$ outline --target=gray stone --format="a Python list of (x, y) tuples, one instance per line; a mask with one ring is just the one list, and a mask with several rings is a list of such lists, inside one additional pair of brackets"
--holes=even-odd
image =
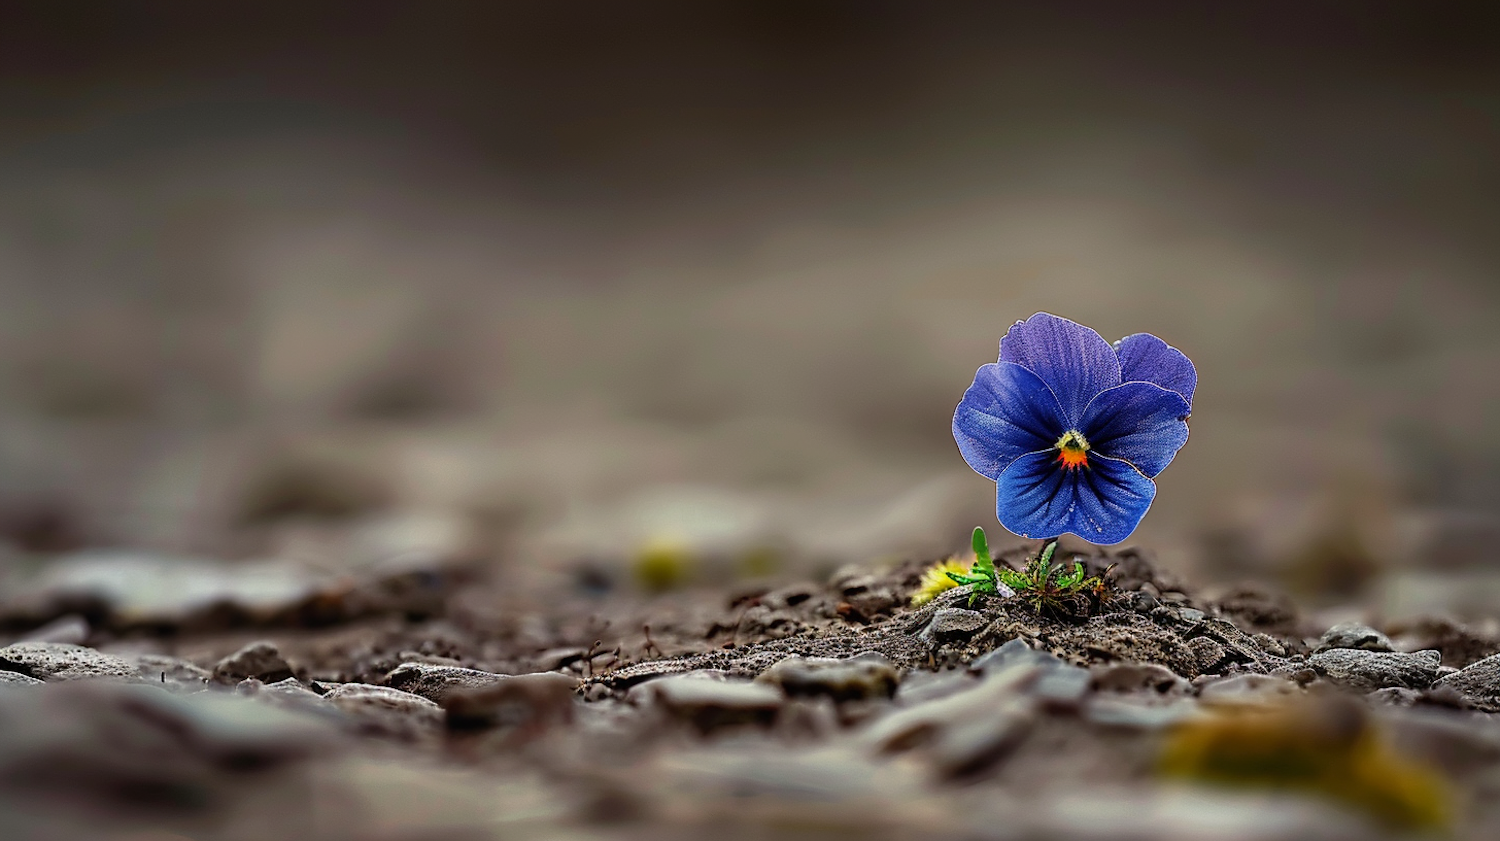
[(88, 621), (83, 617), (76, 614), (68, 614), (31, 631), (19, 640), (25, 642), (51, 642), (81, 645), (86, 642), (91, 631)]
[(507, 727), (521, 737), (536, 735), (553, 725), (570, 723), (574, 720), (575, 698), (581, 682), (578, 678), (557, 672), (544, 672), (506, 677), (504, 681), (474, 688), (453, 688), (446, 696), (442, 704), (446, 712), (446, 722), (449, 730), (474, 730)]
[(251, 682), (259, 684), (252, 696), (259, 700), (303, 710), (324, 711), (335, 709), (334, 705), (322, 696), (304, 686), (295, 678), (287, 678), (277, 682), (266, 684), (250, 679), (236, 687), (237, 691)]
[(1013, 665), (1020, 663), (1032, 664), (1044, 667), (1052, 667), (1066, 665), (1051, 653), (1035, 650), (1025, 639), (1015, 638), (993, 650), (974, 659), (969, 665), (969, 670), (986, 675), (1003, 671)]
[(756, 681), (778, 686), (788, 696), (826, 696), (838, 701), (893, 698), (900, 680), (899, 674), (887, 658), (877, 653), (868, 652), (852, 658), (809, 658), (794, 656), (782, 660), (760, 675)]
[(1095, 695), (1084, 704), (1083, 718), (1091, 723), (1105, 726), (1138, 730), (1161, 730), (1201, 716), (1202, 712), (1197, 702), (1190, 698), (1181, 698), (1166, 704), (1145, 702), (1125, 696)]
[(138, 677), (138, 668), (127, 660), (89, 648), (65, 643), (23, 642), (0, 649), (0, 669), (16, 672), (49, 682), (93, 678), (132, 680)]
[(1353, 622), (1344, 622), (1332, 626), (1323, 634), (1315, 651), (1322, 652), (1334, 649), (1348, 649), (1387, 652), (1393, 651), (1390, 639), (1381, 632), (1361, 623)]
[(1114, 693), (1146, 693), (1159, 696), (1184, 696), (1190, 694), (1191, 686), (1188, 681), (1165, 667), (1152, 663), (1119, 663), (1093, 667), (1090, 671), (1095, 691)]
[(877, 719), (859, 735), (859, 741), (874, 753), (881, 754), (918, 749), (927, 754), (940, 774), (954, 776), (976, 771), (999, 760), (1020, 741), (1034, 718), (1036, 703), (1026, 692), (1044, 672), (1046, 667), (1033, 663), (1014, 663), (1006, 669), (995, 672), (963, 691), (912, 706)]
[(1403, 687), (1389, 687), (1371, 692), (1366, 695), (1370, 702), (1374, 704), (1403, 707), (1410, 707), (1417, 703), (1423, 696), (1422, 691)]
[(939, 642), (951, 642), (965, 640), (986, 626), (990, 622), (984, 615), (976, 611), (952, 607), (938, 609), (927, 626), (921, 631), (921, 637)]
[[(10, 694), (0, 706), (0, 776), (12, 783), (22, 780), (29, 797), (44, 797), (54, 809), (81, 808), (112, 822), (128, 810), (142, 807), (141, 792), (168, 792), (170, 797), (156, 796), (149, 802), (160, 818), (174, 812), (186, 819), (203, 817), (205, 805), (227, 801), (245, 791), (248, 768), (259, 771), (325, 754), (343, 742), (334, 722), (219, 692), (175, 695), (152, 686), (99, 681), (70, 681)], [(5, 837), (16, 837), (7, 822)], [(97, 837), (70, 833), (61, 837)]]
[(1492, 655), (1438, 680), (1433, 688), (1447, 688), (1458, 691), (1474, 708), (1489, 712), (1500, 712), (1500, 655)]
[(39, 686), (44, 684), (44, 682), (35, 678), (15, 672), (7, 671), (0, 671), (0, 687)]
[(417, 695), (388, 687), (354, 683), (334, 685), (323, 698), (358, 723), (361, 729), (374, 734), (406, 739), (416, 739), (435, 733), (441, 726), (443, 719), (442, 709), (432, 701)]
[(75, 553), (50, 563), (35, 583), (36, 593), (62, 598), (87, 598), (101, 601), (110, 609), (112, 621), (127, 624), (176, 624), (230, 605), (254, 619), (267, 619), (337, 586), (330, 577), (313, 575), (306, 565), (283, 561), (249, 562), (225, 562), (204, 558), (170, 557), (138, 552), (104, 550)]
[(951, 670), (938, 672), (921, 671), (908, 673), (900, 683), (895, 696), (896, 702), (903, 706), (911, 706), (951, 695), (973, 687), (978, 683), (977, 677), (965, 670)]
[(457, 690), (479, 689), (496, 685), (507, 680), (508, 676), (473, 669), (409, 662), (401, 665), (386, 675), (385, 682), (388, 686), (418, 695), (441, 705), (451, 693)]
[(1292, 697), (1303, 694), (1302, 688), (1290, 680), (1274, 676), (1249, 673), (1210, 680), (1201, 685), (1198, 699), (1207, 704), (1261, 704), (1278, 703)]
[(783, 702), (783, 695), (776, 687), (747, 681), (732, 681), (690, 676), (674, 676), (654, 680), (642, 686), (645, 691), (670, 716), (687, 722), (706, 734), (722, 728), (751, 724), (764, 726), (772, 723)]
[(1072, 712), (1077, 711), (1091, 690), (1092, 678), (1089, 669), (1065, 665), (1053, 668), (1046, 668), (1029, 688), (1026, 693), (1051, 710)]
[(1213, 671), (1225, 658), (1227, 653), (1223, 645), (1207, 637), (1196, 637), (1188, 640), (1188, 646), (1192, 650), (1200, 671), (1206, 673)]
[(135, 660), (139, 676), (145, 682), (176, 692), (190, 693), (200, 691), (208, 684), (212, 677), (210, 672), (186, 660), (166, 655), (146, 653), (134, 655), (131, 659)]
[(1440, 653), (1432, 649), (1409, 654), (1338, 648), (1314, 654), (1306, 662), (1335, 683), (1367, 691), (1394, 686), (1425, 690), (1435, 680), (1440, 661)]
[(236, 684), (248, 678), (254, 678), (268, 683), (280, 681), (293, 676), (293, 670), (273, 643), (262, 640), (248, 644), (232, 654), (220, 660), (213, 668), (213, 678), (217, 683)]

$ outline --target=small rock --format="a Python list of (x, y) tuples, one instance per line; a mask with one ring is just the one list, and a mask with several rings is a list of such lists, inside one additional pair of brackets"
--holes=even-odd
[(0, 671), (0, 687), (37, 686), (43, 685), (44, 682), (35, 678), (15, 672), (9, 671)]
[(450, 687), (442, 704), (446, 712), (446, 723), (449, 730), (485, 730), (500, 727), (508, 727), (521, 737), (536, 735), (553, 725), (573, 722), (575, 707), (574, 698), (580, 684), (577, 678), (557, 672), (508, 676), (502, 681), (474, 687)]
[(969, 665), (970, 671), (988, 675), (1003, 671), (1016, 664), (1021, 663), (1031, 664), (1043, 667), (1053, 667), (1065, 665), (1060, 659), (1050, 653), (1036, 650), (1025, 639), (1015, 638), (993, 650), (974, 659)]
[(441, 705), (451, 693), (457, 690), (469, 690), (490, 687), (508, 680), (508, 676), (472, 669), (448, 666), (438, 666), (415, 662), (409, 662), (401, 665), (386, 675), (384, 682), (390, 687), (421, 696)]
[(758, 677), (757, 681), (778, 686), (788, 696), (828, 696), (839, 702), (872, 699), (887, 699), (893, 697), (900, 680), (898, 672), (885, 656), (873, 652), (868, 652), (849, 659), (789, 657), (777, 663)]
[(878, 719), (860, 735), (860, 741), (875, 753), (890, 753), (922, 748), (942, 775), (952, 777), (977, 771), (997, 761), (1020, 741), (1034, 717), (1035, 703), (1025, 692), (1045, 672), (1045, 667), (1030, 663), (1014, 663), (1006, 669), (993, 672), (966, 690), (900, 710)]
[(925, 639), (930, 639), (940, 642), (952, 642), (967, 639), (990, 623), (981, 612), (950, 607), (937, 609), (927, 627), (919, 635)]
[(281, 681), (262, 685), (258, 694), (261, 699), (271, 700), (295, 706), (312, 709), (325, 708), (331, 705), (324, 697), (302, 685), (296, 678), (287, 678)]
[(1361, 623), (1353, 622), (1344, 622), (1332, 626), (1323, 634), (1314, 653), (1319, 653), (1334, 649), (1348, 649), (1381, 652), (1393, 652), (1391, 640), (1381, 632)]
[(408, 739), (414, 739), (437, 729), (442, 724), (443, 716), (441, 708), (432, 701), (417, 695), (388, 687), (346, 682), (334, 687), (322, 698), (356, 720), (363, 729), (376, 734)]
[(134, 656), (140, 678), (146, 682), (172, 691), (189, 693), (200, 691), (205, 687), (212, 677), (210, 672), (186, 660), (166, 655), (156, 654), (139, 654)]
[(1421, 691), (1404, 687), (1387, 687), (1369, 693), (1365, 696), (1374, 704), (1402, 707), (1410, 707), (1417, 703), (1424, 695)]
[(1083, 717), (1086, 721), (1100, 725), (1139, 730), (1161, 730), (1203, 715), (1198, 704), (1190, 698), (1182, 698), (1166, 704), (1144, 702), (1125, 696), (1096, 695), (1085, 703)]
[(96, 678), (132, 680), (138, 677), (137, 667), (124, 659), (89, 648), (65, 643), (23, 642), (0, 649), (0, 669), (16, 672), (45, 681), (57, 681)]
[(1063, 665), (1053, 668), (1045, 669), (1028, 690), (1028, 695), (1041, 703), (1050, 710), (1061, 712), (1076, 712), (1091, 689), (1092, 678), (1089, 670), (1079, 667)]
[(1211, 680), (1203, 684), (1199, 691), (1199, 700), (1208, 704), (1240, 704), (1275, 703), (1302, 694), (1303, 690), (1295, 682), (1279, 677), (1249, 673)]
[(1475, 709), (1490, 712), (1500, 712), (1500, 655), (1493, 655), (1476, 662), (1451, 675), (1446, 676), (1437, 681), (1433, 689), (1443, 687), (1455, 690), (1462, 694)]
[(1095, 667), (1090, 670), (1093, 688), (1100, 692), (1125, 693), (1139, 693), (1143, 692), (1160, 696), (1184, 696), (1190, 694), (1191, 686), (1188, 681), (1163, 666), (1151, 663), (1121, 663)]
[(1338, 648), (1311, 655), (1306, 662), (1334, 682), (1353, 688), (1369, 691), (1392, 686), (1425, 689), (1434, 681), (1440, 664), (1438, 651), (1430, 650), (1409, 654)]
[(921, 671), (910, 673), (900, 682), (894, 700), (901, 706), (911, 706), (951, 695), (977, 685), (977, 678), (965, 670), (950, 671), (934, 672)]
[(688, 722), (704, 734), (726, 727), (750, 724), (769, 725), (774, 720), (783, 700), (782, 693), (772, 686), (745, 681), (719, 680), (687, 676), (659, 678), (643, 686), (659, 705), (671, 715)]
[(1198, 637), (1188, 640), (1188, 646), (1192, 650), (1201, 672), (1209, 673), (1225, 659), (1226, 652), (1223, 646), (1217, 642), (1207, 637)]
[(267, 683), (274, 683), (293, 676), (293, 670), (273, 643), (263, 640), (251, 643), (219, 661), (213, 668), (213, 680), (223, 684), (236, 684), (248, 678), (255, 678)]
[(28, 633), (20, 640), (24, 642), (49, 642), (81, 645), (86, 642), (91, 632), (90, 625), (85, 618), (77, 614), (68, 614)]

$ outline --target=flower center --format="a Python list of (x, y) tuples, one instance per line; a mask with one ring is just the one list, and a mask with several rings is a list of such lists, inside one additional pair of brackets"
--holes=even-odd
[(1075, 430), (1070, 430), (1060, 437), (1054, 446), (1060, 451), (1057, 460), (1065, 469), (1072, 470), (1080, 467), (1087, 466), (1087, 452), (1091, 447), (1081, 433)]

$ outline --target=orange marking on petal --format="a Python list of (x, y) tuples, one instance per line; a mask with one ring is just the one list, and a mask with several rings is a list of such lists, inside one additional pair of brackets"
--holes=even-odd
[(1071, 470), (1087, 465), (1087, 452), (1081, 449), (1069, 448), (1065, 448), (1060, 451), (1057, 459), (1065, 469)]

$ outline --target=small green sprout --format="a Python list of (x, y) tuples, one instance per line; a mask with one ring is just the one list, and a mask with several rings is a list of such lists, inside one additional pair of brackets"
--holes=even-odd
[(959, 584), (973, 585), (970, 605), (982, 594), (1004, 594), (1018, 596), (1038, 614), (1071, 615), (1087, 614), (1091, 599), (1102, 606), (1112, 594), (1102, 576), (1088, 576), (1082, 562), (1075, 560), (1070, 570), (1066, 564), (1053, 565), (1052, 559), (1059, 544), (1056, 539), (1048, 541), (1037, 555), (1028, 561), (1025, 569), (1020, 571), (994, 565), (983, 528), (976, 528), (971, 539), (976, 559), (967, 575), (949, 571), (946, 575)]

